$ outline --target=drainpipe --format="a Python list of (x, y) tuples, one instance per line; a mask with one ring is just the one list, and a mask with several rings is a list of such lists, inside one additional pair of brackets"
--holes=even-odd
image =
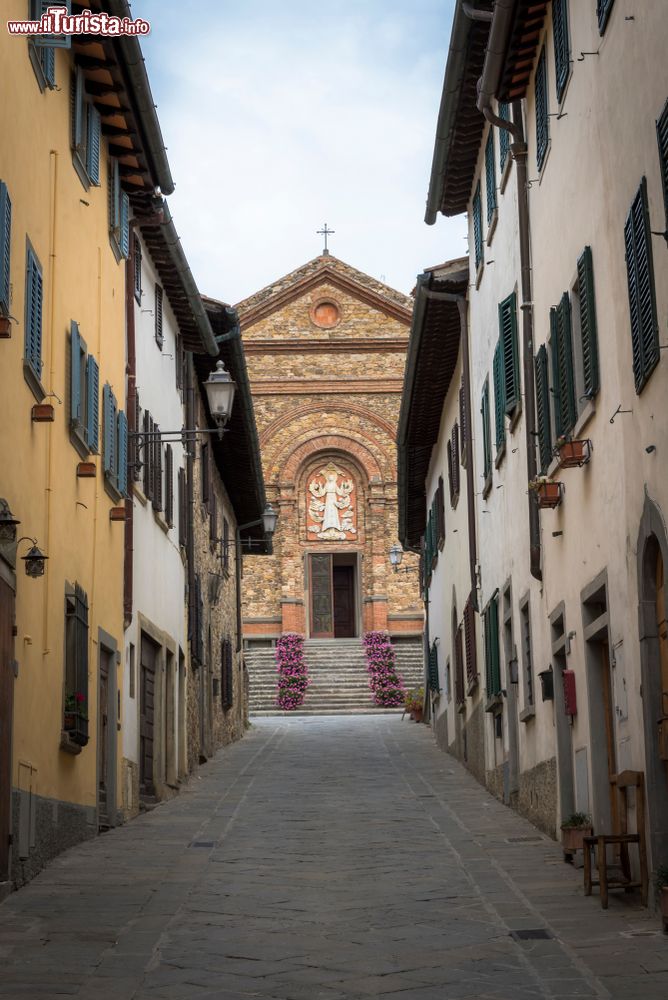
[[(530, 223), (527, 176), (527, 147), (523, 131), (521, 101), (514, 101), (513, 106), (512, 122), (501, 118), (491, 109), (498, 86), (500, 74), (514, 15), (515, 0), (496, 0), (482, 76), (478, 83), (477, 107), (492, 125), (510, 132), (512, 137), (511, 152), (517, 171), (518, 211), (521, 276), (522, 345), (524, 388), (525, 431), (528, 481), (532, 481), (537, 473), (534, 380), (533, 312), (530, 248)], [(530, 573), (537, 580), (542, 580), (540, 526), (537, 497), (529, 490)]]
[(422, 292), (428, 299), (452, 302), (457, 304), (460, 318), (460, 340), (462, 347), (462, 359), (465, 415), (466, 422), (465, 437), (467, 460), (466, 469), (467, 491), (467, 512), (471, 598), (474, 610), (479, 611), (477, 591), (477, 550), (475, 508), (475, 494), (473, 452), (472, 423), (470, 380), (470, 357), (468, 337), (468, 302), (465, 294), (441, 292), (426, 289)]
[[(137, 431), (136, 420), (136, 398), (137, 394), (136, 381), (135, 311), (134, 306), (134, 263), (136, 251), (136, 244), (134, 244), (132, 254), (127, 258), (126, 265), (125, 299), (126, 315), (127, 359), (126, 373), (127, 379), (127, 412), (128, 426), (131, 433)], [(124, 573), (124, 625), (126, 629), (130, 626), (133, 614), (133, 543), (134, 539), (133, 504), (131, 495), (125, 500)], [(128, 484), (130, 495), (132, 491), (131, 484)], [(137, 467), (133, 466), (133, 478)]]
[(462, 3), (462, 7), (464, 14), (472, 20), (492, 22), (494, 16), (494, 12), (477, 9), (469, 2)]

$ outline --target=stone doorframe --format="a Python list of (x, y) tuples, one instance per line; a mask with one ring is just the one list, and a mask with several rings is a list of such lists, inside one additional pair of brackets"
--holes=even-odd
[[(307, 638), (311, 640), (311, 600), (310, 559), (312, 555), (349, 555), (354, 557), (355, 578), (354, 582), (355, 594), (355, 617), (357, 637), (360, 641), (364, 633), (364, 620), (363, 607), (364, 601), (370, 598), (363, 598), (363, 566), (364, 552), (358, 548), (322, 549), (307, 547), (303, 553), (304, 595), (305, 634)], [(378, 598), (386, 602), (388, 598), (384, 597)]]
[(660, 712), (662, 689), (656, 606), (656, 582), (654, 572), (653, 548), (660, 550), (663, 558), (664, 574), (668, 565), (668, 534), (660, 508), (646, 493), (637, 541), (638, 613), (645, 754), (645, 775), (648, 816), (649, 849), (651, 869), (668, 862), (668, 774), (666, 766), (659, 758), (658, 720)]
[[(117, 784), (118, 768), (118, 734), (119, 730), (118, 707), (118, 667), (120, 663), (120, 655), (117, 640), (103, 629), (98, 626), (97, 686), (97, 694), (96, 705), (100, 705), (101, 692), (102, 654), (108, 654), (110, 667), (107, 680), (107, 729), (108, 735), (107, 756), (107, 816), (110, 827), (117, 826), (123, 820), (119, 817)], [(101, 750), (99, 736), (96, 742), (96, 820), (99, 827), (99, 790), (97, 786), (99, 771)]]
[[(140, 649), (142, 631), (158, 647), (156, 653), (156, 667), (154, 685), (154, 711), (153, 784), (157, 798), (162, 799), (166, 797), (167, 791), (166, 776), (167, 772), (166, 763), (165, 729), (166, 717), (166, 687), (167, 653), (171, 654), (171, 665), (178, 663), (179, 648), (178, 643), (167, 633), (155, 625), (140, 612), (137, 613), (137, 620)], [(178, 719), (178, 705), (174, 716)], [(181, 734), (177, 733), (177, 739), (181, 738)], [(178, 757), (178, 743), (176, 751)]]

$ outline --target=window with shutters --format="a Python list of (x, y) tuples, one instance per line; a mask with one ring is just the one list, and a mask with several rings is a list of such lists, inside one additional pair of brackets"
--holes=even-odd
[(163, 446), (159, 436), (160, 432), (159, 425), (154, 424), (155, 437), (153, 441), (153, 484), (152, 507), (155, 512), (162, 512), (164, 509), (164, 475), (163, 452)]
[(497, 457), (497, 465), (505, 445), (505, 420), (504, 389), (502, 346), (500, 340), (496, 346), (493, 358), (494, 411), (495, 417), (495, 441)]
[(114, 499), (128, 496), (128, 426), (126, 414), (118, 409), (116, 398), (110, 385), (106, 383), (103, 390), (103, 442), (102, 455), (105, 484)]
[(73, 586), (67, 584), (65, 591), (65, 645), (63, 727), (71, 741), (83, 747), (88, 743), (88, 704), (89, 700), (88, 679), (88, 606), (86, 592), (77, 584)]
[(154, 312), (155, 334), (155, 340), (161, 351), (164, 343), (163, 330), (163, 289), (159, 284), (155, 284), (155, 307)]
[(663, 192), (665, 212), (665, 227), (664, 237), (668, 242), (668, 101), (666, 101), (663, 111), (657, 122), (657, 137)]
[(174, 475), (173, 450), (170, 444), (165, 444), (165, 499), (164, 508), (165, 520), (170, 528), (174, 526), (174, 492), (173, 485)]
[(660, 360), (659, 338), (655, 292), (651, 232), (648, 207), (646, 178), (643, 177), (625, 224), (624, 231), (631, 331), (632, 359), (636, 392), (640, 393)]
[(478, 684), (477, 653), (475, 627), (475, 611), (471, 594), (469, 594), (464, 610), (464, 617), (463, 621), (464, 631), (464, 643), (466, 666), (466, 673), (467, 693), (471, 693)]
[[(509, 161), (510, 143), (510, 132), (505, 128), (499, 128), (499, 135), (500, 159), (500, 169), (503, 176), (505, 172), (506, 165)], [(510, 121), (510, 111), (509, 104), (505, 102), (500, 102), (498, 106), (498, 117), (506, 121)]]
[(438, 666), (438, 648), (436, 642), (433, 642), (430, 647), (428, 657), (427, 681), (429, 690), (437, 695), (441, 692)]
[(91, 184), (96, 186), (100, 184), (101, 130), (101, 115), (86, 92), (85, 77), (81, 66), (76, 66), (71, 76), (71, 142), (73, 163), (77, 173), (85, 188), (88, 189)]
[(462, 706), (465, 704), (466, 694), (464, 671), (463, 640), (463, 629), (460, 623), (456, 629), (454, 637), (455, 688), (455, 698), (458, 706)]
[(445, 541), (446, 530), (445, 519), (444, 482), (443, 477), (439, 477), (436, 495), (437, 507), (437, 549), (442, 551)]
[(202, 593), (201, 580), (199, 574), (195, 574), (192, 587), (190, 591), (189, 628), (189, 637), (191, 645), (191, 653), (195, 665), (200, 666), (204, 664), (204, 606)]
[(547, 65), (545, 48), (542, 49), (536, 69), (534, 89), (536, 125), (536, 160), (538, 171), (542, 169), (547, 153), (549, 142), (548, 93), (547, 78)]
[(483, 241), (481, 193), (480, 182), (479, 180), (474, 194), (472, 207), (473, 221), (474, 249), (475, 270), (477, 275), (483, 262)]
[(214, 551), (218, 541), (218, 504), (215, 492), (212, 491), (212, 493), (209, 504), (209, 538), (211, 551)]
[(234, 701), (234, 660), (232, 642), (229, 636), (222, 639), (221, 650), (221, 702), (223, 710), (226, 711), (233, 707)]
[(222, 529), (222, 548), (221, 557), (223, 573), (226, 577), (229, 576), (230, 570), (230, 526), (227, 518), (223, 516)]
[(550, 393), (547, 348), (542, 344), (537, 353), (535, 361), (536, 393), (536, 415), (540, 471), (541, 475), (545, 473), (552, 459), (553, 445), (551, 426)]
[(483, 626), (485, 653), (486, 689), (488, 699), (497, 699), (501, 693), (500, 657), (499, 644), (498, 595), (496, 591), (483, 613)]
[(555, 72), (557, 101), (561, 103), (570, 74), (571, 64), (571, 59), (568, 14), (568, 0), (553, 0), (552, 7), (553, 33), (555, 61)]
[(615, 0), (597, 0), (596, 8), (599, 32), (602, 36), (605, 32), (610, 15)]
[[(55, 67), (55, 49), (59, 47), (70, 47), (70, 40), (64, 36), (42, 36), (28, 38), (28, 47), (30, 60), (41, 91), (56, 88)], [(63, 6), (69, 14), (71, 10), (71, 0), (54, 0), (50, 3), (45, 0), (28, 0), (28, 19), (33, 21), (39, 20), (43, 12), (53, 6)], [(47, 44), (51, 41), (55, 44)]]
[(459, 444), (459, 426), (455, 421), (447, 445), (448, 474), (449, 480), (450, 502), (453, 509), (456, 508), (459, 499), (460, 487), (460, 467)]
[(42, 325), (43, 303), (43, 281), (41, 265), (32, 247), (28, 241), (26, 253), (25, 325), (24, 352), (24, 371), (34, 393), (40, 401), (44, 397), (45, 393), (41, 385), (42, 361)]
[(0, 315), (10, 317), (11, 295), (11, 227), (12, 207), (7, 185), (0, 180)]
[(571, 303), (568, 293), (564, 293), (558, 306), (552, 307), (550, 314), (552, 376), (552, 389), (555, 433), (556, 439), (570, 436), (577, 418), (572, 340)]
[(178, 468), (178, 497), (179, 511), (178, 515), (179, 533), (179, 545), (185, 547), (187, 543), (187, 533), (188, 529), (187, 522), (187, 515), (188, 511), (187, 500), (187, 485), (185, 468)]
[(71, 321), (69, 341), (70, 353), (69, 379), (70, 397), (70, 429), (72, 442), (83, 457), (87, 456), (89, 452), (97, 452), (99, 445), (99, 367), (95, 358), (87, 353), (86, 343), (81, 336), (79, 326), (75, 321)]
[(143, 439), (142, 443), (141, 456), (143, 468), (143, 490), (144, 494), (148, 500), (152, 500), (153, 496), (154, 463), (153, 459), (154, 453), (153, 442), (151, 437), (154, 427), (152, 418), (148, 410), (144, 410), (143, 414), (142, 423)]
[(599, 371), (598, 346), (593, 259), (591, 248), (586, 246), (577, 261), (577, 277), (572, 290), (572, 331), (575, 372), (575, 397), (576, 411), (579, 416), (588, 402), (596, 396), (600, 388)]
[(175, 347), (175, 368), (176, 386), (178, 390), (182, 390), (184, 387), (185, 371), (185, 353), (181, 339), (178, 335), (177, 337)]
[(136, 233), (133, 239), (133, 265), (134, 287), (134, 295), (138, 304), (141, 305), (142, 295), (142, 248), (140, 239)]
[(109, 192), (109, 224), (110, 242), (115, 256), (118, 261), (129, 256), (130, 246), (130, 232), (129, 228), (130, 214), (130, 208), (129, 195), (121, 188), (120, 166), (118, 160), (112, 158), (109, 162), (108, 174)]
[(527, 596), (520, 606), (521, 651), (522, 655), (524, 698), (525, 709), (532, 707), (534, 703), (534, 675), (532, 645), (529, 598)]
[(211, 490), (210, 450), (209, 444), (202, 444), (200, 454), (201, 458), (200, 465), (201, 497), (201, 501), (208, 508), (210, 502)]
[(484, 481), (483, 494), (486, 495), (491, 488), (492, 476), (491, 433), (490, 415), (489, 392), (489, 381), (487, 378), (483, 386), (481, 405), (482, 434), (483, 454), (483, 477)]
[(459, 419), (461, 444), (460, 451), (460, 463), (465, 468), (467, 464), (467, 415), (465, 390), (463, 376), (459, 391)]
[(514, 292), (500, 303), (498, 308), (499, 322), (500, 363), (501, 367), (503, 402), (503, 412), (512, 418), (521, 401), (517, 319), (516, 293)]
[(497, 212), (496, 173), (495, 153), (494, 144), (494, 128), (490, 127), (486, 144), (485, 153), (486, 202), (488, 231), (487, 242), (490, 243)]

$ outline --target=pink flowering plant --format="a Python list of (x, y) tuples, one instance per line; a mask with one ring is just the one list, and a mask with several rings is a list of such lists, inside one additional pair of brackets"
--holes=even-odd
[(405, 692), (404, 683), (397, 671), (396, 667), (394, 650), (388, 632), (378, 631), (373, 631), (365, 634), (363, 640), (366, 656), (370, 687), (375, 705), (379, 707), (400, 707), (404, 705)]
[(279, 638), (276, 645), (276, 658), (278, 674), (278, 687), (276, 703), (279, 708), (288, 711), (297, 709), (303, 704), (306, 690), (309, 685), (308, 669), (303, 654), (303, 636), (295, 633), (286, 633)]

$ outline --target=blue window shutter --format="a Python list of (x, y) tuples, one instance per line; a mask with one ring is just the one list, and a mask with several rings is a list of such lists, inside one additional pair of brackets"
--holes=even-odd
[(514, 292), (500, 303), (498, 310), (504, 390), (504, 409), (506, 414), (511, 414), (520, 401), (520, 385), (517, 328), (516, 294)]
[(117, 465), (117, 457), (116, 436), (117, 432), (116, 401), (110, 385), (106, 382), (103, 392), (103, 472), (111, 478), (115, 480)]
[(81, 339), (78, 325), (75, 321), (71, 321), (70, 352), (70, 381), (71, 385), (70, 400), (70, 420), (73, 425), (79, 426), (82, 422), (81, 375), (82, 360), (81, 353)]
[(81, 67), (77, 66), (72, 79), (72, 145), (75, 151), (79, 152), (83, 148), (84, 134), (84, 79)]
[(585, 395), (592, 399), (599, 391), (599, 377), (596, 312), (592, 253), (591, 248), (587, 246), (578, 260), (577, 265), (581, 337), (583, 369), (583, 379)]
[(129, 258), (129, 197), (127, 193), (122, 191), (120, 197), (120, 247), (121, 255), (125, 258)]
[(0, 180), (0, 311), (6, 315), (10, 313), (10, 271), (11, 249), (11, 213), (12, 209), (11, 202), (6, 184)]
[(552, 457), (552, 444), (549, 395), (548, 357), (545, 345), (541, 345), (537, 353), (535, 361), (536, 377), (536, 412), (541, 475), (543, 474), (549, 465)]
[[(71, 0), (35, 0), (31, 4), (31, 15), (32, 19), (38, 20), (52, 7), (64, 7), (68, 15), (71, 14)], [(71, 48), (71, 35), (57, 34), (38, 36), (35, 39), (35, 45), (53, 53), (53, 48)]]
[(109, 210), (109, 228), (113, 237), (119, 242), (120, 230), (120, 177), (118, 161), (112, 159), (109, 163), (108, 180)]
[(51, 90), (55, 88), (55, 52), (53, 48), (42, 48), (40, 54), (40, 59), (45, 79), (48, 86)]
[(660, 359), (659, 337), (655, 294), (651, 237), (647, 196), (646, 178), (644, 176), (632, 205), (624, 227), (631, 327), (633, 366), (636, 392), (640, 393)]
[(92, 356), (88, 356), (86, 373), (87, 387), (86, 435), (88, 446), (91, 452), (97, 452), (99, 447), (99, 367), (96, 361)]
[(657, 134), (659, 153), (663, 190), (666, 220), (666, 230), (668, 233), (668, 100), (657, 123)]
[(118, 414), (118, 441), (117, 464), (117, 486), (118, 490), (123, 496), (127, 496), (128, 477), (127, 476), (128, 454), (128, 424), (126, 415), (122, 410)]
[(41, 355), (42, 331), (42, 308), (43, 286), (41, 268), (32, 249), (28, 247), (27, 254), (25, 324), (25, 357), (37, 377), (41, 377), (42, 362)]
[(499, 341), (496, 346), (493, 359), (493, 371), (495, 418), (495, 441), (497, 452), (499, 451), (505, 442), (505, 407), (504, 390), (503, 367), (501, 348), (501, 342)]
[(495, 152), (494, 149), (494, 128), (490, 127), (486, 145), (485, 156), (486, 189), (487, 209), (487, 222), (490, 223), (497, 207), (496, 186)]
[(570, 48), (567, 0), (553, 0), (552, 9), (554, 45), (555, 55), (556, 85), (557, 101), (561, 102), (570, 71)]
[(475, 265), (476, 273), (483, 260), (482, 231), (482, 216), (481, 197), (480, 182), (478, 181), (473, 200), (473, 219), (474, 239)]
[(87, 153), (87, 172), (92, 183), (98, 185), (100, 181), (100, 154), (101, 132), (101, 118), (99, 113), (95, 107), (91, 104), (88, 108), (88, 130)]
[(538, 170), (542, 168), (547, 152), (549, 137), (548, 99), (546, 53), (543, 47), (537, 66), (534, 85), (535, 93), (536, 139), (536, 158)]

